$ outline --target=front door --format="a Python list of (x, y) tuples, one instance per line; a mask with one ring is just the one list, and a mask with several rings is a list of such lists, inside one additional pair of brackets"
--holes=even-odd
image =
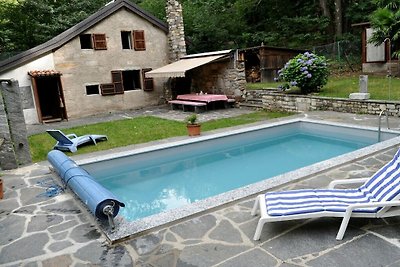
[(39, 120), (41, 122), (51, 122), (60, 121), (67, 118), (63, 93), (60, 76), (56, 75), (54, 76), (45, 76), (33, 77), (34, 92)]

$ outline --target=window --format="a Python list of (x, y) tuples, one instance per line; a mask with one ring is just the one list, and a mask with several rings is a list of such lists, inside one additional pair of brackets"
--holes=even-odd
[(122, 31), (121, 34), (122, 48), (125, 49), (132, 49), (132, 33), (129, 31)]
[(81, 49), (90, 49), (94, 48), (92, 46), (92, 39), (91, 34), (83, 34), (79, 36), (80, 38)]
[[(149, 91), (154, 89), (153, 78), (145, 78), (144, 73), (152, 69), (144, 69), (142, 70), (130, 70), (120, 71), (122, 70), (111, 71), (111, 77), (112, 83), (101, 84), (100, 87), (102, 95), (109, 95), (122, 94), (126, 91), (130, 91), (143, 89), (144, 90)], [(143, 80), (143, 87), (142, 84), (142, 78)]]
[(141, 87), (140, 70), (131, 70), (127, 71), (123, 71), (122, 73), (123, 79), (123, 85), (124, 91), (128, 91), (141, 89)]
[(142, 30), (137, 30), (133, 32), (134, 42), (134, 49), (137, 51), (142, 51), (146, 50), (145, 41), (144, 31)]
[(79, 36), (80, 38), (81, 49), (90, 49), (101, 50), (105, 50), (107, 49), (106, 36), (105, 34), (83, 34)]
[(145, 73), (152, 70), (151, 68), (146, 68), (148, 69), (143, 69), (143, 73), (144, 89), (146, 91), (150, 91), (154, 90), (154, 79), (152, 78), (147, 78), (145, 75)]
[(145, 41), (144, 31), (142, 30), (137, 30), (133, 31), (121, 31), (121, 36), (122, 48), (125, 49), (133, 49), (137, 51), (142, 51), (146, 50)]
[(99, 94), (99, 85), (87, 85), (86, 88), (86, 94), (89, 95), (94, 95)]

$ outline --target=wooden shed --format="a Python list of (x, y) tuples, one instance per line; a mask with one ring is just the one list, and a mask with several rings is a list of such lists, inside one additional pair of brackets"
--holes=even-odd
[(274, 81), (274, 78), (278, 76), (277, 72), (284, 66), (286, 62), (292, 58), (300, 53), (306, 52), (305, 50), (293, 49), (267, 46), (261, 45), (261, 46), (249, 48), (241, 49), (238, 52), (238, 60), (245, 63), (246, 81), (251, 83), (258, 82), (270, 82)]

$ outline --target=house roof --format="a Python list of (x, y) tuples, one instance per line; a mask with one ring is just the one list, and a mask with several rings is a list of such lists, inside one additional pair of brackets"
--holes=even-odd
[(117, 0), (103, 7), (93, 14), (84, 20), (44, 43), (0, 62), (0, 73), (22, 64), (52, 51), (60, 47), (91, 27), (109, 16), (120, 9), (125, 8), (148, 21), (168, 34), (168, 24), (162, 21), (145, 11), (135, 4), (128, 0)]
[(185, 77), (186, 71), (190, 70), (217, 60), (227, 56), (231, 53), (232, 50), (224, 50), (220, 51), (204, 53), (188, 55), (181, 58), (180, 60), (167, 65), (160, 68), (155, 69), (146, 73), (146, 77)]

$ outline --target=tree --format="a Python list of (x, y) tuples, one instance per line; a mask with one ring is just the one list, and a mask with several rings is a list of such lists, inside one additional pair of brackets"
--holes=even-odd
[[(400, 41), (400, 0), (391, 1), (387, 0), (377, 0), (376, 2), (379, 8), (371, 15), (371, 25), (374, 30), (373, 34), (371, 38), (371, 42), (378, 45), (387, 40), (390, 40), (391, 45), (399, 41)], [(393, 50), (393, 56), (399, 57), (400, 53), (400, 49), (398, 47)]]
[(33, 0), (17, 0), (12, 2), (0, 2), (0, 51), (22, 51), (31, 48), (48, 40), (83, 20), (103, 6), (109, 0), (94, 0), (90, 1), (72, 0), (43, 0), (39, 1)]

